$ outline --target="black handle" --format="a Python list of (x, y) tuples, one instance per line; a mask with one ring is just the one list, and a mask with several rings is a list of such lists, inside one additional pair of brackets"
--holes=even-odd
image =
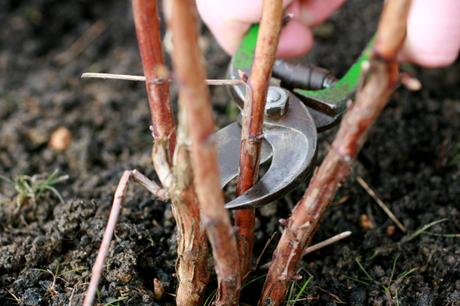
[(335, 84), (337, 80), (332, 74), (331, 72), (323, 68), (312, 65), (291, 64), (281, 60), (276, 60), (274, 64), (272, 72), (273, 76), (281, 80), (281, 87), (294, 88), (318, 90), (329, 87)]

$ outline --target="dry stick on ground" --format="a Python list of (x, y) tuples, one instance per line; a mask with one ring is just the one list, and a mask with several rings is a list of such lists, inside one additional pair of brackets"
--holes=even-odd
[(334, 196), (339, 185), (350, 173), (352, 163), (355, 159), (365, 140), (369, 129), (379, 115), (398, 83), (398, 63), (396, 57), (404, 40), (407, 16), (410, 5), (410, 0), (388, 0), (385, 5), (379, 25), (376, 42), (369, 65), (369, 69), (364, 83), (357, 93), (356, 100), (342, 120), (338, 133), (326, 157), (318, 170), (314, 175), (305, 194), (296, 206), (286, 223), (286, 227), (273, 256), (273, 260), (266, 279), (259, 305), (282, 305), (290, 281), (296, 277), (297, 269), (305, 247), (310, 241), (328, 204)]
[(168, 199), (168, 195), (167, 191), (161, 188), (136, 170), (126, 170), (123, 174), (116, 189), (112, 206), (107, 226), (106, 226), (101, 244), (94, 264), (92, 269), (91, 280), (82, 306), (89, 306), (93, 305), (99, 281), (103, 270), (105, 259), (107, 255), (120, 212), (123, 204), (128, 185), (131, 179), (133, 179), (138, 182), (158, 198), (164, 201)]
[(388, 207), (378, 196), (375, 192), (364, 180), (364, 179), (358, 176), (357, 179), (358, 182), (361, 186), (375, 201), (379, 206), (387, 215), (398, 227), (402, 232), (406, 233), (407, 231), (405, 227), (404, 226), (392, 212)]
[(56, 59), (58, 63), (62, 65), (67, 63), (71, 61), (82, 52), (96, 39), (104, 32), (107, 26), (101, 19), (90, 26), (68, 49), (61, 53), (57, 55), (55, 59)]
[(352, 234), (352, 232), (350, 231), (346, 231), (341, 233), (327, 239), (309, 247), (305, 248), (303, 252), (303, 255), (309, 254), (327, 246), (328, 246), (341, 240), (346, 238)]
[[(263, 137), (263, 124), (267, 92), (271, 76), (271, 72), (276, 54), (282, 22), (283, 11), (282, 0), (264, 0), (262, 14), (252, 70), (249, 82), (249, 86), (251, 90), (247, 90), (246, 98), (246, 102), (244, 106), (242, 129), (240, 159), (240, 173), (237, 184), (237, 194), (242, 194), (254, 184), (258, 176), (260, 153), (261, 145)], [(240, 260), (240, 268), (243, 279), (246, 278), (250, 271), (253, 250), (254, 238), (255, 211), (252, 207), (235, 211), (234, 215)]]
[[(350, 236), (353, 233), (350, 231), (346, 231), (339, 234), (333, 236), (325, 240), (311, 246), (307, 247), (303, 250), (303, 255), (306, 255), (317, 251), (332, 244), (333, 244)], [(259, 268), (264, 269), (268, 269), (271, 264), (271, 261), (266, 263)]]
[(213, 254), (218, 281), (217, 305), (237, 305), (240, 291), (240, 277), (238, 269), (238, 258), (236, 242), (228, 213), (224, 207), (224, 198), (221, 190), (216, 146), (212, 137), (215, 129), (208, 90), (205, 81), (206, 74), (204, 64), (204, 60), (198, 45), (198, 33), (195, 0), (177, 0), (164, 4), (169, 5), (167, 15), (172, 14), (169, 21), (173, 42), (173, 49), (172, 56), (174, 68), (179, 85), (179, 107), (188, 115), (187, 125), (189, 130), (191, 145), (191, 158), (193, 169), (195, 188), (199, 200), (202, 223), (205, 228), (212, 247)]
[(132, 0), (132, 6), (138, 44), (143, 66), (144, 74), (146, 78), (146, 88), (150, 109), (154, 140), (160, 140), (159, 144), (165, 145), (169, 148), (170, 156), (173, 154), (175, 142), (175, 125), (170, 103), (169, 98), (169, 82), (163, 82), (160, 83), (156, 82), (161, 75), (161, 68), (164, 67), (164, 61), (161, 44), (160, 24), (158, 15), (157, 0)]

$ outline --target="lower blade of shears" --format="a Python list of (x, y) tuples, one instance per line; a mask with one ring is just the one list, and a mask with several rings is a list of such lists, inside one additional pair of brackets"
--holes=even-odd
[[(271, 166), (262, 178), (251, 188), (245, 193), (225, 204), (226, 209), (230, 209), (261, 206), (277, 199), (281, 196), (289, 191), (295, 186), (298, 179), (303, 179), (308, 175), (312, 158), (311, 154), (305, 154), (310, 151), (316, 145), (309, 142), (308, 138), (298, 131), (291, 129), (277, 128), (265, 132), (265, 138), (272, 147), (273, 154), (272, 159)], [(289, 150), (288, 148), (292, 147), (293, 142), (296, 148)]]
[[(217, 145), (221, 180), (221, 186), (223, 187), (236, 177), (239, 173), (240, 148), (241, 130), (241, 126), (237, 121), (216, 132), (215, 136)], [(260, 163), (263, 164), (269, 161), (272, 156), (271, 146), (264, 140), (262, 144)]]

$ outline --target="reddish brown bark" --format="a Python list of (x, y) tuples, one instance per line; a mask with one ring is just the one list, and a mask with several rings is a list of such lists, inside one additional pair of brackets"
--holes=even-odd
[[(240, 173), (237, 185), (237, 194), (242, 194), (252, 186), (257, 181), (259, 166), (261, 145), (263, 137), (263, 124), (267, 92), (271, 76), (272, 68), (275, 58), (281, 29), (283, 9), (282, 4), (282, 0), (264, 0), (262, 15), (251, 75), (249, 81), (250, 90), (246, 91), (248, 95), (244, 106), (240, 158)], [(251, 264), (254, 240), (254, 234), (255, 212), (253, 208), (236, 210), (234, 214), (239, 255), (240, 257), (240, 268), (243, 279), (249, 274)]]
[(150, 110), (154, 139), (161, 140), (169, 147), (171, 157), (173, 152), (175, 143), (175, 125), (170, 103), (169, 98), (169, 82), (157, 82), (158, 79), (164, 77), (158, 73), (164, 65), (164, 61), (162, 49), (160, 27), (157, 4), (157, 0), (132, 0), (132, 6), (135, 24), (138, 45), (142, 61), (143, 68), (146, 79), (146, 87)]
[(176, 0), (168, 3), (168, 15), (171, 13), (170, 24), (173, 40), (173, 51), (172, 55), (175, 73), (179, 84), (179, 105), (183, 114), (187, 114), (187, 122), (191, 143), (190, 155), (193, 168), (194, 185), (199, 200), (202, 222), (211, 243), (218, 281), (217, 305), (237, 305), (240, 291), (240, 277), (238, 269), (238, 262), (236, 241), (227, 211), (224, 207), (224, 198), (220, 186), (219, 169), (216, 146), (213, 142), (212, 136), (215, 129), (208, 90), (205, 82), (206, 74), (203, 64), (204, 60), (198, 45), (197, 18), (194, 0)]
[(339, 185), (350, 173), (352, 164), (363, 144), (370, 128), (386, 104), (398, 82), (398, 64), (396, 56), (404, 40), (407, 16), (410, 5), (410, 0), (388, 0), (383, 11), (377, 34), (377, 40), (366, 77), (365, 83), (358, 91), (355, 102), (344, 117), (342, 121), (337, 135), (326, 157), (318, 170), (314, 175), (305, 194), (296, 206), (287, 222), (286, 226), (276, 250), (273, 255), (273, 260), (268, 273), (259, 305), (278, 305), (282, 304), (290, 282), (295, 276), (304, 248), (310, 241), (328, 204), (334, 196)]

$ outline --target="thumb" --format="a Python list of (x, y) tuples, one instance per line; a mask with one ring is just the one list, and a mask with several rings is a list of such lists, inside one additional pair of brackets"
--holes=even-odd
[(407, 60), (420, 65), (428, 67), (433, 67), (446, 66), (452, 64), (458, 56), (460, 45), (460, 0), (413, 0), (407, 27), (407, 35), (401, 56), (403, 60)]

